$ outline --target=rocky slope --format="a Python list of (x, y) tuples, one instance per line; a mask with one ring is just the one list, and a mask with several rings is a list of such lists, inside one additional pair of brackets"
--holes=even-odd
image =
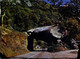
[(27, 44), (28, 46), (27, 42), (28, 44), (27, 39), (28, 35), (27, 35), (23, 33), (11, 30), (7, 29), (3, 27), (0, 27), (0, 33), (1, 31), (0, 36), (0, 52), (1, 54), (7, 56), (5, 57), (10, 57), (22, 54), (30, 52), (29, 51), (27, 48)]

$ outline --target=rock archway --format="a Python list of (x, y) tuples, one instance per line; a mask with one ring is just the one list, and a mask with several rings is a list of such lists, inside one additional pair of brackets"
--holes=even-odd
[[(34, 38), (37, 40), (42, 40), (48, 43), (48, 45), (52, 45), (52, 43), (57, 44), (58, 43), (57, 40), (59, 39), (63, 41), (61, 42), (63, 42), (70, 46), (71, 48), (72, 46), (72, 44), (70, 39), (69, 38), (69, 34), (66, 32), (68, 31), (63, 29), (63, 31), (61, 27), (61, 30), (59, 26), (55, 26), (53, 25), (51, 26), (40, 27), (33, 29), (27, 31), (27, 32), (29, 36), (28, 39), (28, 49), (31, 51), (33, 51), (33, 42)], [(67, 38), (68, 38), (68, 39), (67, 40)], [(70, 44), (71, 45), (69, 45), (69, 44)]]
[(54, 44), (57, 44), (57, 39), (59, 39), (63, 37), (63, 34), (59, 32), (59, 27), (57, 26), (52, 26), (54, 25), (50, 26), (41, 27), (29, 30), (28, 33), (29, 37), (28, 38), (28, 49), (31, 51), (33, 51), (33, 42), (34, 38), (37, 40), (42, 40), (48, 43), (48, 45), (51, 45), (53, 41)]

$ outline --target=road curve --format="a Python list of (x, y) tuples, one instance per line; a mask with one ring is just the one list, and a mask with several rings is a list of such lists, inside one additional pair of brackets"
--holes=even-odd
[(70, 52), (79, 51), (77, 50), (66, 50), (68, 51), (63, 51), (52, 53), (54, 52), (49, 52), (43, 51), (45, 52), (41, 51), (42, 52), (38, 51), (37, 52), (35, 51), (22, 55), (17, 56), (14, 58), (58, 58), (62, 59), (69, 58), (77, 58), (77, 53), (72, 53)]

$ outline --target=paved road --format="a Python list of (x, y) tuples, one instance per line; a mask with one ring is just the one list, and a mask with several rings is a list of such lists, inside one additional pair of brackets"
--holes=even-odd
[(76, 58), (77, 57), (77, 53), (72, 53), (70, 52), (77, 51), (79, 50), (69, 50), (67, 51), (63, 51), (52, 53), (54, 52), (45, 52), (47, 51), (43, 52), (38, 51), (36, 52), (37, 51), (32, 52), (22, 55), (21, 55), (14, 57), (18, 59), (19, 57), (19, 59), (22, 58), (58, 58), (62, 59), (69, 58)]

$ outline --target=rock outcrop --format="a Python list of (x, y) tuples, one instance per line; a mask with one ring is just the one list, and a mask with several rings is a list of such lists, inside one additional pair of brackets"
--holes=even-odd
[(23, 33), (11, 30), (7, 29), (3, 27), (0, 27), (0, 52), (1, 54), (6, 56), (7, 57), (11, 57), (16, 56), (22, 54), (30, 52), (29, 51), (27, 48), (28, 43), (27, 39), (28, 35)]
[[(59, 27), (60, 26), (50, 25), (52, 26), (47, 26), (35, 28), (27, 31), (28, 35), (29, 35), (28, 40), (28, 49), (31, 51), (33, 51), (33, 41), (34, 37), (37, 41), (40, 40), (41, 40), (47, 43), (48, 46), (52, 46), (52, 44), (56, 44), (55, 45), (58, 43), (57, 40), (60, 39), (60, 40), (66, 36), (66, 34), (65, 36), (66, 31), (61, 31)], [(52, 49), (51, 47), (50, 49)], [(31, 45), (31, 43), (32, 43), (32, 44)]]

